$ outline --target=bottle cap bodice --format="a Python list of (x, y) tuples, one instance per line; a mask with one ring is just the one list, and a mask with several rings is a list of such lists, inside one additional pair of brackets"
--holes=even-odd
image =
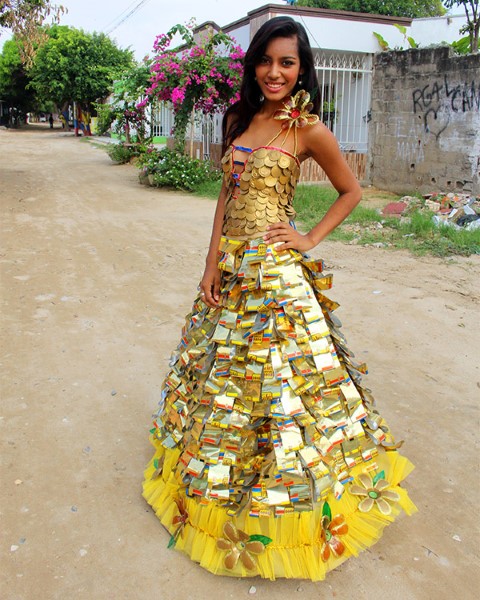
[[(297, 157), (298, 138), (297, 130), (307, 125), (314, 125), (319, 119), (318, 115), (309, 114), (313, 107), (308, 92), (300, 90), (296, 95), (288, 98), (281, 109), (274, 113), (273, 118), (283, 122), (281, 129), (265, 146), (260, 146), (252, 149), (233, 144), (229, 146), (222, 160), (222, 169), (224, 173), (224, 184), (227, 190), (223, 230), (224, 235), (245, 239), (260, 237), (271, 223), (288, 222), (294, 218), (296, 214), (292, 203), (295, 190), (300, 174), (300, 163)], [(282, 148), (292, 130), (293, 132), (293, 153), (288, 152)], [(271, 145), (285, 129), (286, 133), (279, 147)], [(237, 160), (236, 151), (249, 154), (244, 162)], [(237, 171), (235, 166), (241, 166), (241, 170)]]
[(232, 237), (253, 238), (265, 232), (269, 224), (279, 222), (288, 222), (296, 217), (292, 202), (300, 171), (298, 159), (280, 148), (269, 146), (252, 149), (244, 163), (243, 171), (235, 173), (235, 153), (237, 149), (245, 152), (251, 150), (242, 147), (231, 145), (227, 150), (222, 160), (222, 166), (227, 193), (223, 233)]

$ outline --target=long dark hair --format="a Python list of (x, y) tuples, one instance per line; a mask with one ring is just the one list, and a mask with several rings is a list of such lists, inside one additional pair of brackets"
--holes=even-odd
[(255, 34), (244, 57), (244, 71), (240, 93), (240, 100), (229, 108), (225, 113), (222, 124), (223, 150), (248, 128), (254, 116), (259, 110), (262, 104), (261, 91), (255, 79), (255, 68), (264, 55), (268, 44), (272, 39), (282, 37), (297, 37), (298, 51), (302, 73), (302, 83), (300, 87), (297, 83), (291, 94), (295, 94), (299, 89), (304, 89), (310, 93), (314, 106), (312, 112), (319, 114), (320, 104), (320, 96), (312, 51), (305, 28), (301, 24), (290, 17), (275, 17), (263, 24)]

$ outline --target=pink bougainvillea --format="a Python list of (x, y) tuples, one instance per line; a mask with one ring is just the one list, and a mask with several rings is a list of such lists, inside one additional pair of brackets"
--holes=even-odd
[[(195, 41), (191, 27), (176, 25), (168, 33), (157, 36), (154, 43), (155, 54), (151, 67), (151, 84), (145, 91), (144, 100), (138, 105), (139, 109), (153, 100), (168, 101), (172, 103), (175, 116), (175, 136), (179, 145), (183, 145), (188, 121), (193, 110), (208, 114), (222, 112), (238, 100), (241, 80), (243, 72), (243, 62), (244, 53), (241, 47), (235, 44), (234, 40), (223, 32), (211, 33), (199, 42)], [(180, 34), (184, 43), (180, 48), (170, 49), (171, 41), (176, 34)]]

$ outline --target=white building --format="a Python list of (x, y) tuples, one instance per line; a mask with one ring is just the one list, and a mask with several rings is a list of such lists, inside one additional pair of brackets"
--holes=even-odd
[[(382, 50), (375, 33), (382, 37), (391, 49), (410, 48), (407, 36), (412, 38), (421, 47), (444, 43), (450, 43), (460, 38), (459, 30), (466, 22), (464, 15), (416, 19), (284, 5), (268, 4), (250, 12), (243, 18), (221, 28), (246, 49), (258, 28), (268, 19), (278, 16), (290, 16), (304, 25), (313, 48), (321, 95), (322, 119), (333, 131), (352, 168), (360, 179), (364, 178), (368, 140), (373, 54)], [(220, 124), (221, 120), (219, 116), (197, 126), (195, 138), (203, 144), (197, 146), (197, 156), (219, 158), (215, 147), (221, 141)], [(323, 177), (313, 164), (303, 168), (303, 179), (315, 180)], [(196, 32), (199, 36), (208, 28), (221, 29), (216, 23), (208, 22), (197, 27)], [(402, 33), (397, 25), (405, 28), (406, 34)]]

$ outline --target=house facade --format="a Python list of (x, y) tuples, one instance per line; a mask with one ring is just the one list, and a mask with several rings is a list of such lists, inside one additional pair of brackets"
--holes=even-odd
[[(290, 16), (304, 25), (309, 37), (313, 50), (321, 97), (321, 119), (334, 133), (347, 161), (359, 179), (364, 181), (366, 174), (369, 128), (372, 112), (371, 104), (373, 64), (374, 54), (381, 49), (375, 33), (385, 40), (390, 48), (409, 48), (406, 36), (412, 37), (418, 45), (423, 46), (445, 42), (450, 43), (460, 37), (459, 30), (466, 20), (464, 16), (449, 16), (425, 19), (414, 19), (285, 5), (268, 4), (250, 12), (243, 18), (221, 28), (246, 49), (255, 33), (264, 22), (276, 16)], [(216, 162), (220, 159), (221, 115), (198, 119), (194, 133), (195, 155), (200, 158), (210, 158)], [(308, 160), (302, 164), (301, 180), (306, 181), (318, 181), (326, 179), (325, 173), (314, 161)], [(195, 33), (200, 36), (210, 29), (220, 30), (219, 26), (211, 21), (198, 26)], [(157, 128), (165, 131), (166, 114), (163, 108), (163, 117)], [(408, 32), (404, 35), (396, 25), (402, 26)]]

